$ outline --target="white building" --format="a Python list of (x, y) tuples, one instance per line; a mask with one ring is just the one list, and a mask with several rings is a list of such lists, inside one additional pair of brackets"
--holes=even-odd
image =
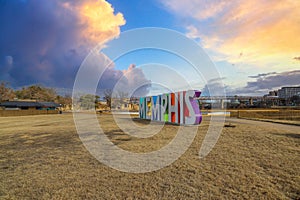
[(300, 86), (298, 87), (282, 87), (282, 88), (278, 90), (278, 97), (281, 98), (287, 99), (293, 97), (291, 96), (300, 95)]

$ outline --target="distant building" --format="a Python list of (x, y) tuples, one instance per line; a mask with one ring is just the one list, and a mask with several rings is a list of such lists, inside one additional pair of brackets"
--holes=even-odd
[(139, 109), (139, 98), (131, 97), (133, 98), (112, 98), (112, 109), (117, 110), (121, 110), (138, 111)]
[(275, 91), (270, 91), (268, 96), (272, 96), (273, 97), (278, 96), (278, 90), (273, 90)]
[(290, 98), (294, 96), (300, 95), (300, 86), (298, 87), (282, 87), (282, 88), (278, 90), (278, 97), (284, 99), (286, 99)]
[(0, 102), (0, 107), (5, 110), (54, 110), (61, 106), (60, 105), (56, 103), (52, 102), (42, 102), (24, 101), (6, 101), (4, 102)]

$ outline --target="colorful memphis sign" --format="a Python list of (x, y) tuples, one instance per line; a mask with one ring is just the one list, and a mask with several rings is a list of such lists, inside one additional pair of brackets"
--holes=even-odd
[(148, 119), (158, 121), (162, 121), (174, 123), (179, 124), (187, 124), (191, 125), (200, 124), (202, 120), (202, 116), (197, 99), (195, 99), (201, 96), (201, 92), (197, 90), (188, 90), (190, 91), (185, 91), (173, 93), (158, 95), (159, 96), (142, 97), (140, 98), (139, 107), (139, 115), (141, 119)]

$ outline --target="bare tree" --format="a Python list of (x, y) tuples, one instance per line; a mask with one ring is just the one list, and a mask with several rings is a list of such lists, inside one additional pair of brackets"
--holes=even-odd
[(56, 98), (55, 102), (61, 104), (62, 108), (66, 110), (68, 109), (72, 109), (72, 97), (68, 95), (62, 96), (58, 95)]
[(110, 89), (108, 89), (104, 91), (104, 98), (106, 101), (107, 105), (111, 111), (112, 96), (112, 90)]
[(129, 103), (127, 100), (128, 98), (128, 93), (123, 91), (118, 91), (116, 95), (116, 99), (113, 100), (116, 102), (114, 102), (118, 107), (122, 108), (122, 106)]
[(5, 101), (10, 100), (16, 97), (15, 93), (12, 89), (8, 87), (8, 83), (4, 82), (1, 82), (0, 85), (0, 102), (3, 101)]

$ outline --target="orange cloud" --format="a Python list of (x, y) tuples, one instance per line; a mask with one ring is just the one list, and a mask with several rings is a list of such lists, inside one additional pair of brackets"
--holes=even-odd
[(114, 10), (111, 4), (104, 0), (85, 0), (78, 3), (63, 3), (62, 6), (70, 10), (76, 11), (79, 15), (79, 23), (84, 27), (82, 31), (82, 37), (89, 42), (99, 43), (117, 36), (120, 34), (120, 26), (124, 25), (126, 22), (124, 18), (122, 13), (114, 14)]
[[(266, 4), (259, 1), (247, 1), (250, 2), (235, 7), (230, 13), (226, 13), (217, 23), (220, 28), (216, 34), (221, 41), (216, 50), (228, 56), (228, 59), (233, 62), (245, 61), (252, 62), (262, 62), (262, 64), (279, 62), (277, 64), (291, 64), (293, 60), (291, 59), (300, 52), (300, 37), (299, 39), (300, 27), (299, 25), (300, 15), (299, 9), (300, 1), (297, 6), (293, 3), (278, 1), (268, 1)], [(226, 39), (226, 35), (230, 29), (229, 35)], [(240, 55), (241, 51), (243, 54), (242, 58)], [(224, 33), (225, 37), (222, 36)]]
[(299, 63), (295, 63), (294, 57), (299, 56), (300, 48), (300, 1), (290, 0), (272, 0), (266, 1), (262, 0), (242, 1), (235, 0), (231, 1), (224, 1), (186, 0), (183, 5), (180, 0), (167, 0), (162, 2), (171, 10), (181, 16), (194, 19), (191, 24), (187, 24), (188, 36), (194, 38), (200, 38), (202, 45), (206, 48), (215, 52), (217, 59), (222, 59), (234, 63), (247, 63), (262, 67), (274, 67), (275, 70), (284, 67), (286, 69), (292, 69), (299, 68)]

